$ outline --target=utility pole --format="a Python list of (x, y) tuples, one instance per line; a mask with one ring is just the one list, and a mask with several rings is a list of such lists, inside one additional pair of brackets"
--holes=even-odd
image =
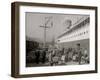
[[(45, 28), (44, 29), (44, 48), (46, 48), (46, 30), (52, 27), (53, 27), (53, 22), (50, 20), (52, 19), (52, 15), (51, 17), (46, 17), (44, 18), (49, 20), (45, 21), (45, 24), (39, 27)], [(47, 26), (50, 21), (51, 21), (51, 25), (52, 26)]]

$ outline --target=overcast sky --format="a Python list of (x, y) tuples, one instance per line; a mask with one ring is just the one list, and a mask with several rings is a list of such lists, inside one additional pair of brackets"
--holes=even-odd
[(28, 37), (28, 38), (37, 40), (42, 41), (44, 40), (44, 28), (40, 27), (40, 26), (44, 26), (45, 22), (47, 22), (49, 18), (47, 17), (51, 17), (47, 25), (47, 26), (51, 26), (52, 21), (53, 22), (53, 26), (47, 29), (46, 32), (46, 41), (49, 42), (53, 40), (53, 38), (57, 39), (57, 37), (63, 33), (65, 31), (68, 24), (64, 22), (66, 22), (66, 20), (71, 20), (72, 21), (72, 25), (73, 24), (83, 17), (86, 17), (84, 15), (80, 15), (66, 14), (57, 14), (43, 13), (38, 13), (26, 12), (25, 19), (26, 17), (25, 21), (26, 19), (26, 37)]

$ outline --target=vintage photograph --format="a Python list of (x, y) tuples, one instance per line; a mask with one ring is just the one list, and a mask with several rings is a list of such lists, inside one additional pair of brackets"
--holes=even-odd
[(53, 4), (25, 2), (15, 2), (11, 4), (11, 17), (11, 32), (12, 30), (11, 37), (11, 43), (12, 48), (11, 57), (11, 76), (14, 77), (18, 78), (27, 77), (34, 77), (47, 76), (66, 75), (81, 74), (92, 73), (96, 73), (98, 72), (97, 65), (97, 56), (98, 58), (97, 51), (98, 47), (97, 46), (98, 43), (97, 38), (98, 29), (97, 24), (98, 24), (97, 17), (97, 7), (95, 6), (89, 6), (75, 5)]
[(26, 67), (35, 67), (50, 66), (73, 65), (88, 65), (90, 62), (90, 47), (89, 45), (90, 41), (90, 37), (89, 33), (90, 29), (90, 15), (82, 14), (69, 14), (51, 13), (46, 13), (30, 12), (26, 12), (25, 15), (25, 24), (26, 48)]

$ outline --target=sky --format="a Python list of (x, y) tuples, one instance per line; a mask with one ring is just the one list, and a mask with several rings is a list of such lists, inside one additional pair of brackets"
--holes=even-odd
[(47, 13), (38, 13), (30, 12), (26, 12), (25, 17), (25, 21), (26, 19), (25, 23), (26, 27), (25, 25), (26, 29), (25, 27), (26, 33), (26, 39), (34, 40), (43, 42), (44, 40), (44, 28), (39, 26), (44, 26), (45, 24), (46, 23), (47, 23), (46, 26), (50, 27), (46, 29), (46, 42), (50, 42), (54, 39), (56, 40), (58, 36), (59, 36), (65, 31), (66, 31), (67, 28), (69, 24), (67, 21), (70, 20), (72, 25), (74, 24), (83, 17), (87, 16), (86, 15), (72, 14), (61, 14)]

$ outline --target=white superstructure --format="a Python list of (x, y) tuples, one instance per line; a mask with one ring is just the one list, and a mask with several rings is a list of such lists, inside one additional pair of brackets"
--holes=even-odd
[(89, 35), (90, 31), (89, 32), (89, 27), (90, 23), (89, 25), (90, 19), (87, 15), (86, 17), (83, 17), (78, 21), (74, 24), (73, 24), (69, 30), (67, 30), (60, 35), (57, 39), (57, 43), (61, 43), (68, 42), (76, 41), (80, 40), (89, 39)]

